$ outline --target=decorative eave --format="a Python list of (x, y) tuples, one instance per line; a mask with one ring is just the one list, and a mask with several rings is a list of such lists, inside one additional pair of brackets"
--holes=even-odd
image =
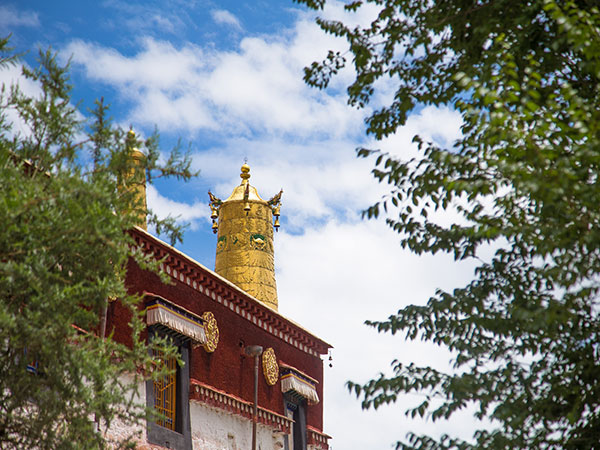
[[(251, 421), (253, 413), (253, 403), (244, 400), (236, 396), (232, 395), (201, 382), (195, 379), (190, 379), (190, 400), (197, 401), (212, 407), (220, 409), (226, 412), (241, 416)], [(257, 418), (258, 422), (268, 426), (279, 432), (286, 434), (290, 433), (293, 421), (287, 417), (259, 406)]]
[(314, 335), (296, 323), (261, 302), (216, 273), (175, 248), (152, 235), (139, 227), (134, 227), (131, 231), (132, 236), (136, 243), (145, 251), (153, 254), (159, 259), (163, 260), (160, 266), (161, 270), (176, 281), (186, 284), (193, 289), (203, 294), (267, 332), (304, 352), (316, 357), (327, 353), (332, 346)]
[(295, 372), (301, 376), (314, 384), (319, 384), (319, 381), (300, 370), (295, 367), (285, 363), (285, 362), (280, 361), (279, 363), (280, 371), (283, 372), (290, 370)]
[(148, 326), (158, 327), (178, 335), (187, 340), (191, 340), (196, 344), (203, 345), (207, 343), (207, 338), (204, 327), (204, 320), (199, 316), (181, 307), (154, 293), (144, 292), (146, 308), (146, 322)]
[(309, 404), (319, 404), (319, 399), (316, 387), (318, 381), (296, 368), (281, 362), (279, 364), (281, 374), (280, 381), (281, 389), (283, 393), (287, 393), (293, 396), (298, 396), (306, 399)]
[(328, 441), (332, 437), (323, 433), (315, 428), (311, 426), (307, 426), (307, 432), (308, 430), (307, 437), (307, 444), (316, 448), (323, 450), (329, 450)]

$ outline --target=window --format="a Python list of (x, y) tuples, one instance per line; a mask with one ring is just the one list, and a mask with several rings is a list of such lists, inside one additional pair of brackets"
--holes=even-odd
[(162, 358), (162, 352), (155, 351), (155, 356), (161, 366), (166, 366), (170, 373), (154, 381), (153, 391), (154, 395), (154, 409), (165, 418), (159, 418), (156, 423), (161, 426), (176, 431), (176, 417), (177, 403), (176, 399), (177, 385), (177, 363), (174, 357), (166, 359)]
[[(188, 341), (181, 338), (172, 333), (171, 338), (179, 350), (180, 356), (185, 365), (178, 365), (175, 358), (163, 359), (160, 354), (156, 355), (160, 363), (175, 369), (175, 373), (166, 376), (156, 381), (148, 380), (146, 384), (146, 403), (149, 408), (153, 408), (165, 417), (147, 423), (147, 437), (149, 442), (168, 448), (178, 450), (192, 450), (190, 419), (189, 414), (189, 375), (190, 351)], [(150, 338), (159, 335), (163, 335), (163, 331), (156, 327), (150, 327), (149, 332)]]

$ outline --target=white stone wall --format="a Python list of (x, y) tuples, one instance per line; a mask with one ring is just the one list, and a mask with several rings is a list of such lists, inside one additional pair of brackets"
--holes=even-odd
[[(196, 401), (190, 401), (190, 408), (191, 430), (193, 450), (251, 450), (252, 434), (252, 422), (247, 418), (212, 407)], [(106, 435), (114, 443), (130, 438), (138, 444), (138, 450), (161, 449), (162, 447), (147, 443), (145, 424), (134, 428), (116, 419), (112, 424)], [(257, 450), (282, 450), (284, 446), (284, 440), (285, 434), (272, 428), (259, 423), (257, 427)], [(138, 389), (138, 395), (135, 400), (139, 405), (145, 405), (146, 401), (145, 383), (141, 383)]]
[[(191, 401), (190, 408), (193, 450), (246, 450), (251, 449), (252, 437), (252, 423), (249, 419), (211, 407), (199, 402)], [(284, 446), (284, 434), (259, 423), (257, 427), (257, 450), (281, 450)]]
[[(146, 436), (146, 431), (145, 420), (135, 427), (118, 419), (112, 422), (110, 427), (107, 431), (106, 436), (110, 443), (116, 448), (120, 448), (119, 443), (126, 440), (130, 440), (138, 443), (138, 446), (147, 443)], [(142, 408), (145, 408), (146, 402), (146, 395), (145, 382), (138, 383), (137, 396), (134, 392), (130, 395), (134, 395), (134, 402)], [(124, 384), (130, 384), (133, 380), (133, 376), (122, 377), (121, 382)]]

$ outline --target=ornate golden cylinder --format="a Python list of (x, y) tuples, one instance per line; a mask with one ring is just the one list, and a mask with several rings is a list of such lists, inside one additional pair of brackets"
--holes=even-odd
[(126, 190), (132, 193), (132, 198), (133, 202), (130, 206), (136, 217), (136, 224), (145, 230), (147, 229), (147, 219), (146, 186), (145, 155), (137, 148), (133, 146), (135, 141), (135, 134), (133, 130), (129, 130), (126, 139), (126, 143), (129, 153), (129, 158), (128, 167), (119, 185), (119, 189)]
[(275, 276), (273, 240), (273, 219), (271, 206), (265, 201), (260, 198), (255, 188), (248, 183), (249, 173), (249, 167), (245, 164), (242, 168), (242, 183), (236, 187), (230, 197), (219, 206), (218, 232), (215, 271), (248, 293), (277, 311), (278, 303)]

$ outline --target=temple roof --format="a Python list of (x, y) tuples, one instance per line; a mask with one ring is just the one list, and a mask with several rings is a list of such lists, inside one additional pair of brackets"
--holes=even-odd
[[(132, 231), (138, 242), (147, 251), (155, 254), (160, 258), (164, 258), (164, 262), (161, 266), (169, 276), (180, 282), (184, 280), (195, 289), (200, 290), (200, 284), (205, 285), (204, 293), (218, 303), (229, 303), (230, 309), (247, 320), (253, 321), (257, 317), (262, 318), (262, 328), (298, 348), (314, 356), (327, 353), (332, 346), (294, 321), (284, 316), (276, 310), (265, 304), (217, 273), (209, 269), (191, 257), (139, 227), (135, 227)], [(228, 290), (233, 295), (227, 295), (229, 300), (223, 299), (215, 283)], [(176, 267), (180, 270), (178, 274), (167, 267)], [(189, 273), (183, 278), (183, 272)], [(197, 286), (194, 280), (198, 280)], [(239, 313), (235, 306), (240, 309)], [(242, 311), (246, 311), (245, 315)]]

